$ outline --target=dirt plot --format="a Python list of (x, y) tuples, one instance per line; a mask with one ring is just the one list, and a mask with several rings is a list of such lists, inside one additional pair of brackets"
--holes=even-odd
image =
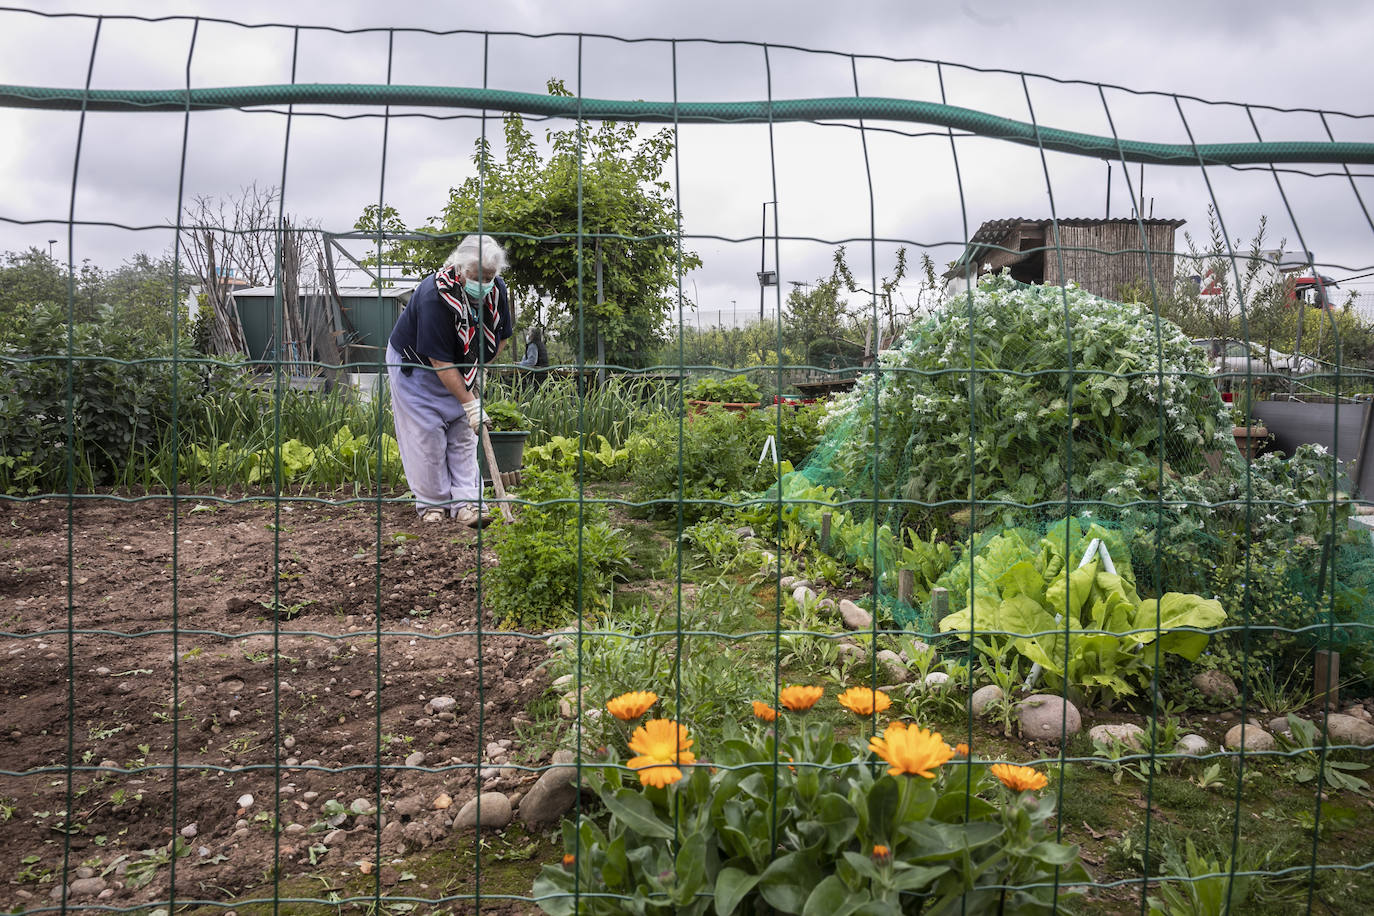
[[(454, 525), (422, 525), (407, 504), (217, 504), (179, 499), (175, 556), (171, 501), (123, 502), (83, 499), (0, 504), (0, 699), (6, 714), (0, 741), (0, 904), (18, 911), (51, 906), (65, 876), (71, 906), (132, 906), (170, 898), (173, 853), (177, 900), (224, 901), (296, 875), (323, 873), (311, 895), (322, 897), (376, 860), (379, 838), (383, 861), (363, 882), (382, 881), (383, 893), (430, 899), (472, 893), (458, 870), (434, 887), (391, 862), (400, 852), (472, 842), (448, 822), (475, 790), (478, 768), (488, 767), (483, 788), (517, 795), (535, 776), (516, 765), (546, 762), (516, 759), (525, 706), (547, 686), (540, 666), (549, 653), (536, 639), (476, 630), (477, 533)], [(524, 905), (483, 902), (485, 912), (526, 912)], [(457, 913), (471, 908), (460, 901), (445, 905)]]

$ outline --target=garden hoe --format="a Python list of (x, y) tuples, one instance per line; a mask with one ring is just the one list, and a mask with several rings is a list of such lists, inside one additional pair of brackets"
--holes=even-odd
[(481, 442), (486, 458), (487, 464), (497, 499), (500, 501), (500, 508), (504, 521), (509, 522), (514, 521), (512, 510), (506, 501), (507, 495), (489, 434), (490, 422), (486, 421), (479, 425)]

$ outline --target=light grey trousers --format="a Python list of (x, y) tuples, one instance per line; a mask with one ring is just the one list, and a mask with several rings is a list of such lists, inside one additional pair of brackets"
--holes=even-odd
[(387, 358), (395, 431), (406, 479), (416, 498), (416, 511), (421, 514), (432, 508), (441, 508), (453, 514), (463, 506), (476, 505), (481, 490), (477, 456), (478, 441), (462, 406), (430, 369), (415, 367), (408, 375), (402, 372), (401, 355), (388, 345)]

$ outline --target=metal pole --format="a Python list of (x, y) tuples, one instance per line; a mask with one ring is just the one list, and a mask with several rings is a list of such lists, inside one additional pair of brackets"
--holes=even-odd
[[(763, 202), (761, 216), (761, 249), (760, 274), (766, 269), (766, 209), (769, 202)], [(764, 319), (765, 286), (760, 282), (760, 301), (759, 312), (760, 324)]]

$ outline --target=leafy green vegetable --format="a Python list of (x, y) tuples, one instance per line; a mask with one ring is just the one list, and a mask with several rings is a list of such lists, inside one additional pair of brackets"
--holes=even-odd
[(1050, 687), (1067, 683), (1083, 691), (1090, 700), (1111, 700), (1132, 695), (1149, 680), (1156, 653), (1148, 648), (1159, 637), (1159, 650), (1195, 660), (1208, 643), (1208, 631), (1227, 619), (1220, 602), (1190, 594), (1166, 593), (1158, 599), (1141, 600), (1119, 534), (1097, 525), (1073, 521), (1055, 526), (1042, 538), (1034, 539), (1020, 528), (990, 538), (980, 551), (958, 563), (941, 581), (963, 597), (962, 608), (942, 619), (940, 629), (981, 644), (997, 656), (1012, 650), (1041, 667)]

